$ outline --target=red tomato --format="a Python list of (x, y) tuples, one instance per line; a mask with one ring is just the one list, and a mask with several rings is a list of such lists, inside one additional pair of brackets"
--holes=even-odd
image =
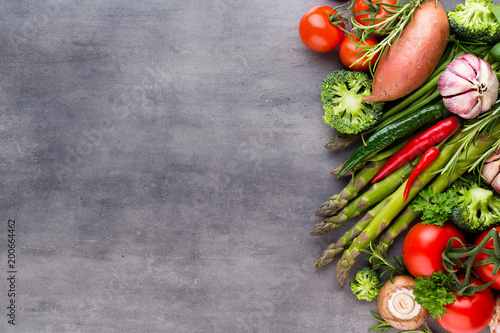
[[(368, 5), (362, 0), (356, 0), (355, 2), (353, 11), (355, 20), (360, 24), (365, 26), (369, 25), (373, 25), (378, 23), (381, 21), (373, 20), (363, 20), (369, 18), (385, 18), (389, 16), (389, 14), (386, 10), (386, 8), (390, 9), (394, 9), (394, 7), (385, 6), (381, 5), (379, 11), (374, 15), (369, 13), (363, 14), (357, 14), (368, 9)], [(372, 0), (365, 0), (366, 2), (370, 1), (375, 4), (380, 3), (386, 4), (390, 5), (397, 4), (397, 0), (382, 0), (378, 1)], [(383, 26), (376, 29), (379, 30), (385, 26)]]
[[(452, 237), (458, 237), (465, 245), (465, 240), (464, 236), (460, 230), (452, 224), (448, 222), (444, 223), (443, 227), (432, 225), (425, 225), (420, 222), (411, 228), (404, 240), (403, 245), (402, 252), (404, 263), (411, 275), (415, 277), (424, 276), (430, 276), (435, 272), (441, 270), (445, 271), (442, 261), (442, 253), (445, 249), (448, 242)], [(456, 240), (451, 244), (454, 248), (460, 246), (460, 242)]]
[[(440, 319), (436, 319), (440, 326), (449, 332), (458, 333), (478, 333), (487, 327), (492, 318), (494, 312), (495, 302), (494, 295), (490, 288), (487, 288), (470, 296), (457, 296), (455, 292), (453, 292), (456, 296), (455, 302), (445, 306), (447, 310)], [(471, 281), (472, 285), (481, 285), (482, 282), (471, 276)], [(458, 276), (459, 280), (463, 281), (463, 276)]]
[[(363, 50), (356, 45), (360, 43), (360, 40), (356, 38), (351, 34), (345, 36), (342, 40), (339, 47), (339, 55), (341, 60), (344, 65), (350, 69), (358, 71), (364, 71), (369, 69), (370, 63), (373, 69), (378, 56), (373, 57), (369, 62), (364, 63), (365, 59), (364, 55), (358, 53)], [(369, 37), (360, 45), (365, 46), (373, 46), (377, 44), (377, 40), (373, 37)], [(349, 36), (352, 36), (352, 41), (351, 38)]]
[[(474, 266), (473, 269), (479, 278), (483, 283), (487, 283), (493, 280), (496, 280), (489, 286), (494, 289), (500, 290), (500, 273), (494, 275), (492, 274), (494, 266), (494, 263), (480, 266)], [(474, 243), (477, 246), (485, 237), (490, 230), (495, 229), (500, 233), (500, 225), (491, 229), (485, 231), (480, 234), (476, 239)], [(475, 263), (489, 258), (490, 256), (482, 252), (480, 252), (477, 256), (474, 261)], [(493, 240), (492, 238), (486, 243), (485, 248), (490, 249), (494, 249)]]
[[(316, 6), (307, 11), (300, 20), (299, 27), (299, 33), (302, 40), (306, 46), (313, 50), (320, 52), (326, 52), (334, 49), (340, 42), (345, 33), (342, 29), (331, 24), (329, 20), (330, 13), (332, 12), (333, 8), (326, 6)], [(341, 27), (345, 29), (345, 25), (342, 22)], [(337, 13), (335, 10), (333, 14)]]

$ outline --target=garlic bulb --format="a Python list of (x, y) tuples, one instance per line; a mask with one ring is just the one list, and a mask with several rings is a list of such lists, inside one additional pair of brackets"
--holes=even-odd
[(471, 54), (465, 54), (450, 62), (438, 80), (438, 89), (443, 98), (444, 106), (451, 112), (465, 119), (471, 119), (476, 117), (480, 114), (489, 110), (497, 99), (498, 95), (499, 82), (495, 72), (491, 68), (489, 63)]
[(491, 185), (496, 192), (500, 193), (500, 148), (498, 148), (490, 154), (485, 161), (482, 170), (483, 181), (489, 185)]

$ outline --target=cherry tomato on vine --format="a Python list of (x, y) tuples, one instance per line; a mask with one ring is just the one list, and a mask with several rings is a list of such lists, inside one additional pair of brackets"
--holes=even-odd
[[(465, 238), (461, 231), (455, 226), (449, 222), (445, 222), (443, 227), (432, 225), (425, 225), (421, 221), (412, 227), (404, 239), (402, 251), (403, 260), (410, 274), (415, 277), (424, 276), (430, 276), (435, 272), (441, 270), (446, 271), (442, 261), (442, 253), (445, 249), (449, 240), (453, 237), (458, 237), (465, 245)], [(460, 242), (456, 240), (451, 244), (455, 248), (461, 246)]]
[[(493, 280), (496, 280), (489, 286), (494, 289), (500, 290), (500, 272), (493, 276), (494, 263), (489, 264), (478, 266), (473, 266), (474, 271), (483, 283), (487, 283)], [(497, 230), (500, 235), (500, 225), (491, 229), (486, 230), (479, 235), (474, 242), (475, 247), (485, 238), (489, 231), (493, 229)], [(474, 261), (476, 263), (488, 259), (490, 256), (480, 251)], [(492, 238), (486, 243), (485, 248), (490, 249), (494, 249), (493, 240)]]
[[(360, 14), (359, 13), (370, 8), (364, 1), (369, 2), (376, 4), (382, 3), (383, 4), (392, 5), (397, 4), (397, 0), (381, 0), (377, 1), (373, 0), (356, 0), (354, 5), (353, 14), (356, 21), (360, 24), (365, 26), (377, 24), (381, 22), (377, 20), (364, 20), (370, 18), (375, 18), (379, 19), (382, 18), (386, 18), (390, 15), (386, 9), (393, 9), (394, 7), (379, 5), (380, 7), (379, 11), (373, 14), (370, 13)], [(382, 26), (376, 29), (379, 30), (382, 28), (385, 28), (385, 26)]]
[[(339, 55), (342, 62), (345, 66), (352, 70), (361, 71), (368, 70), (371, 64), (372, 69), (379, 55), (374, 56), (370, 61), (365, 62), (366, 58), (364, 55), (359, 53), (364, 50), (357, 45), (360, 44), (360, 40), (355, 37), (351, 34), (347, 34), (342, 40), (339, 47)], [(373, 46), (378, 43), (375, 37), (369, 37), (360, 45), (365, 46)]]
[[(494, 313), (495, 301), (494, 295), (490, 288), (485, 289), (475, 293), (471, 296), (458, 296), (455, 291), (456, 299), (454, 303), (445, 306), (447, 311), (442, 315), (440, 319), (436, 319), (440, 326), (449, 332), (458, 333), (477, 333), (487, 327)], [(484, 284), (479, 280), (471, 276), (471, 284), (475, 286)], [(458, 276), (459, 281), (463, 281), (464, 277), (462, 276)]]
[[(334, 8), (327, 6), (317, 6), (308, 10), (302, 17), (299, 24), (299, 33), (302, 40), (306, 46), (313, 50), (320, 52), (325, 52), (333, 50), (340, 42), (345, 33), (342, 29), (332, 24), (329, 19), (330, 14)], [(345, 25), (341, 22), (340, 26), (345, 29)], [(335, 10), (333, 14), (337, 13)]]

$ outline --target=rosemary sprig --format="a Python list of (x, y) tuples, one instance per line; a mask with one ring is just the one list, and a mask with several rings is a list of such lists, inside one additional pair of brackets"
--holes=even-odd
[(368, 260), (374, 270), (381, 270), (380, 277), (384, 276), (385, 274), (389, 274), (389, 278), (392, 282), (395, 274), (398, 275), (403, 275), (408, 274), (408, 272), (401, 256), (396, 256), (394, 259), (394, 264), (390, 262), (385, 252), (381, 246), (376, 246), (374, 247), (373, 243), (370, 243), (369, 249), (362, 249), (361, 251), (366, 253), (370, 255)]
[[(372, 332), (373, 332), (377, 330), (382, 330), (382, 333), (386, 332), (389, 329), (395, 329), (391, 325), (384, 320), (380, 315), (373, 312), (371, 312), (373, 318), (380, 323), (376, 325), (367, 331)], [(426, 322), (423, 330), (418, 329), (401, 331), (398, 333), (433, 333), (428, 326)]]
[[(488, 136), (495, 136), (499, 134), (491, 131), (498, 124), (500, 113), (500, 100), (497, 100), (491, 110), (482, 114), (473, 120), (466, 122), (462, 130), (462, 136), (457, 140), (449, 144), (461, 143), (454, 154), (440, 172), (442, 174), (447, 173), (450, 177), (456, 169), (458, 163), (462, 161), (460, 157), (463, 152), (468, 152), (470, 147), (475, 143), (479, 135), (484, 134), (488, 134)], [(467, 159), (474, 160), (468, 167), (467, 171), (470, 172), (476, 170), (480, 173), (485, 160), (500, 144), (500, 139), (497, 139), (491, 146), (491, 147), (479, 155), (477, 156), (467, 156)]]
[[(402, 33), (406, 25), (412, 21), (415, 10), (424, 3), (431, 0), (403, 0), (399, 1), (395, 4), (385, 4), (379, 3), (375, 4), (368, 0), (363, 0), (369, 9), (358, 13), (358, 15), (369, 14), (368, 18), (362, 19), (363, 24), (356, 21), (354, 15), (350, 15), (350, 19), (352, 26), (352, 32), (360, 41), (356, 44), (361, 50), (359, 53), (360, 56), (357, 61), (370, 62), (374, 58), (376, 59), (374, 67), (370, 66), (370, 70), (372, 75), (381, 57), (384, 57), (390, 46), (398, 40)], [(330, 22), (342, 29), (340, 23), (347, 23), (349, 20), (342, 16), (349, 11), (353, 12), (355, 0), (352, 0), (345, 4), (335, 7), (330, 15)], [(370, 46), (365, 45), (365, 40), (375, 33), (384, 37), (377, 45)], [(389, 14), (386, 18), (375, 18), (374, 15), (382, 8)], [(349, 33), (344, 27), (343, 30)]]

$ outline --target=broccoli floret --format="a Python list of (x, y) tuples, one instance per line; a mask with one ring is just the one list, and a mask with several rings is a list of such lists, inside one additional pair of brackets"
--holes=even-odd
[(479, 41), (492, 44), (500, 41), (500, 24), (491, 10), (493, 5), (492, 0), (466, 0), (464, 4), (458, 4), (453, 11), (448, 11), (448, 17), (452, 32), (456, 37), (469, 40)]
[(362, 101), (362, 98), (371, 94), (372, 81), (366, 72), (343, 70), (338, 70), (331, 73), (323, 80), (321, 96), (325, 113), (324, 118), (325, 123), (336, 129), (339, 132), (343, 134), (358, 134), (371, 128), (378, 123), (382, 114), (383, 102), (368, 102)]
[(353, 293), (358, 299), (363, 300), (370, 301), (374, 298), (376, 298), (380, 289), (380, 284), (377, 273), (369, 267), (363, 267), (356, 272), (355, 277), (355, 281), (350, 282), (350, 288)]
[(487, 185), (480, 180), (477, 175), (469, 174), (455, 181), (447, 192), (458, 194), (458, 204), (452, 208), (450, 216), (450, 221), (458, 227), (467, 232), (473, 233), (477, 233), (500, 224), (500, 195)]

